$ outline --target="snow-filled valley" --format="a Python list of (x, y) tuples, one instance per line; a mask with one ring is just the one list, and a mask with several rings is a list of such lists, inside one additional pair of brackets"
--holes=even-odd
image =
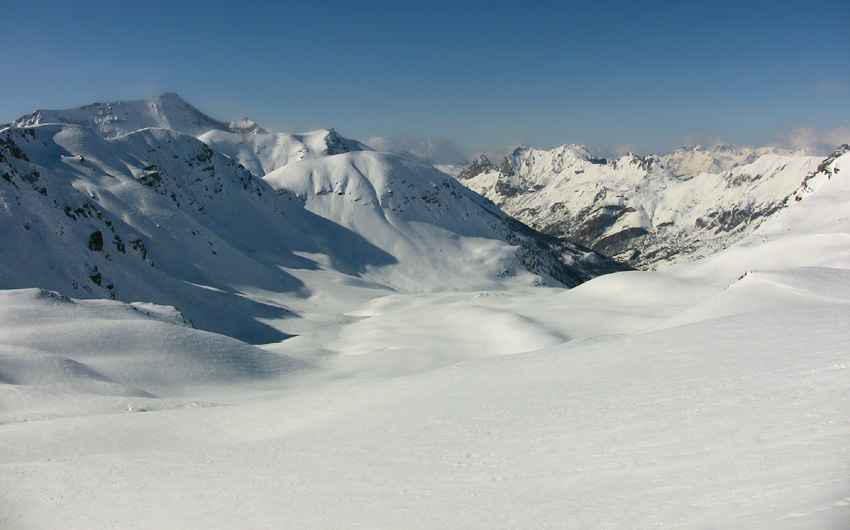
[[(699, 258), (650, 271), (632, 270), (570, 240), (536, 232), (421, 159), (380, 152), (328, 130), (297, 135), (267, 132), (249, 120), (226, 123), (207, 117), (171, 93), (151, 101), (99, 104), (70, 111), (39, 111), (0, 130), (0, 527), (17, 529), (80, 528), (411, 528), (529, 528), (841, 529), (850, 526), (850, 154), (845, 147), (827, 159), (770, 153), (732, 162), (714, 179), (704, 159), (694, 159), (701, 176), (684, 180), (666, 170), (617, 173), (622, 210), (669, 216), (677, 230), (691, 225), (721, 199), (739, 210), (749, 197), (770, 211)], [(554, 172), (533, 175), (546, 202), (581, 182), (563, 183)], [(603, 166), (593, 160), (561, 158), (584, 167), (584, 179)], [(709, 241), (705, 231), (681, 235), (687, 245)], [(708, 200), (682, 212), (677, 197)]]

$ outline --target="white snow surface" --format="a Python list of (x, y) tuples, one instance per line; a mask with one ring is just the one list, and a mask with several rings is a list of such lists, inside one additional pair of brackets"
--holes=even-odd
[[(194, 276), (204, 281), (186, 293), (224, 293), (221, 304), (239, 299), (291, 308), (292, 315), (266, 314), (260, 320), (291, 338), (258, 347), (191, 326), (179, 310), (163, 303), (86, 300), (43, 289), (8, 289), (0, 292), (0, 525), (11, 529), (470, 528), (539, 529), (636, 528), (842, 530), (850, 525), (850, 153), (839, 157), (799, 189), (795, 200), (741, 241), (707, 258), (658, 271), (608, 274), (569, 290), (535, 286), (522, 275), (500, 280), (494, 275), (508, 250), (492, 236), (497, 212), (484, 213), (488, 204), (414, 160), (355, 151), (288, 161), (254, 184), (263, 194), (232, 207), (255, 213), (273, 205), (294, 222), (287, 228), (260, 227), (257, 234), (229, 229), (230, 239), (212, 241), (227, 260), (205, 255), (198, 270), (163, 270), (171, 279), (150, 280), (164, 291)], [(90, 160), (95, 176), (56, 156), (55, 164), (76, 186), (92, 192), (119, 234), (144, 233), (156, 215), (172, 214), (166, 197), (128, 192), (139, 187), (124, 175), (145, 171), (137, 158)], [(205, 214), (185, 213), (190, 228), (208, 230), (233, 218), (227, 207), (192, 184), (192, 172), (178, 180), (182, 201), (204, 198)], [(228, 266), (248, 268), (236, 278), (258, 278), (276, 267), (260, 243), (269, 230), (296, 241), (270, 283), (214, 279)], [(347, 253), (309, 242), (316, 217), (362, 236)], [(194, 138), (149, 129), (119, 140), (141, 150), (151, 135), (168, 136), (177, 154), (202, 152)], [(104, 141), (67, 126), (37, 126), (38, 142), (61, 135), (56, 145)], [(365, 266), (355, 275), (339, 264), (377, 249), (399, 258), (391, 268)], [(251, 180), (214, 156), (222, 195)], [(132, 205), (121, 225), (106, 204)], [(184, 241), (162, 257), (197, 251)], [(447, 267), (466, 258), (475, 262), (465, 273)], [(455, 194), (456, 202), (409, 200)], [(177, 174), (158, 153), (164, 179)], [(159, 279), (142, 260), (134, 270)], [(3, 208), (17, 213), (14, 197), (8, 196)]]
[(273, 188), (303, 200), (306, 209), (363, 236), (372, 244), (398, 259), (401, 266), (379, 271), (367, 271), (360, 277), (378, 281), (377, 274), (399, 291), (424, 291), (469, 288), (492, 289), (498, 287), (500, 276), (517, 274), (523, 283), (534, 283), (534, 279), (512, 261), (512, 248), (501, 241), (504, 236), (503, 213), (431, 166), (399, 155), (358, 150), (321, 159), (310, 159), (287, 165), (265, 176), (264, 180)]
[(256, 176), (262, 176), (291, 163), (306, 159), (312, 159), (352, 151), (371, 150), (366, 146), (357, 141), (344, 138), (331, 129), (323, 129), (302, 134), (275, 133), (257, 134), (242, 134), (219, 130), (213, 130), (200, 135), (199, 139), (214, 149), (227, 155), (238, 162)]
[(73, 109), (63, 110), (39, 110), (22, 117), (11, 124), (18, 127), (52, 123), (73, 124), (88, 127), (109, 138), (124, 135), (146, 128), (159, 128), (168, 129), (195, 136), (200, 135), (211, 130), (223, 130), (244, 133), (254, 133), (262, 131), (255, 122), (247, 118), (227, 123), (218, 121), (204, 114), (174, 93), (166, 93), (159, 96), (143, 100), (96, 103)]

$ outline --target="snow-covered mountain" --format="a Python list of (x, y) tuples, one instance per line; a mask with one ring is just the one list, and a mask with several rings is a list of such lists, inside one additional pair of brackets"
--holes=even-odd
[[(3, 224), (0, 284), (4, 288), (40, 287), (76, 297), (115, 298), (126, 301), (148, 301), (180, 307), (198, 327), (255, 342), (263, 342), (283, 338), (254, 319), (258, 314), (283, 314), (281, 308), (265, 307), (238, 294), (247, 285), (278, 292), (298, 293), (302, 283), (280, 267), (309, 266), (309, 262), (293, 254), (298, 251), (337, 255), (317, 238), (307, 237), (311, 230), (332, 236), (341, 229), (356, 249), (358, 241), (373, 251), (374, 263), (388, 263), (390, 259), (347, 231), (303, 210), (297, 203), (280, 198), (267, 186), (233, 161), (193, 137), (164, 129), (146, 129), (108, 140), (91, 129), (75, 125), (44, 125), (0, 130), (0, 163)], [(339, 255), (354, 271), (359, 263)]]
[(467, 187), (489, 198), (509, 214), (544, 233), (569, 236), (593, 249), (639, 268), (651, 268), (712, 254), (752, 232), (764, 218), (777, 211), (806, 176), (815, 171), (822, 158), (778, 153), (771, 149), (752, 150), (725, 145), (712, 149), (687, 147), (665, 157), (626, 155), (611, 160), (595, 157), (583, 146), (566, 145), (549, 151), (525, 147), (514, 150), (497, 167), (484, 157), (473, 160), (457, 177)]
[(721, 173), (732, 170), (736, 167), (752, 163), (762, 156), (769, 154), (788, 156), (804, 156), (805, 152), (801, 150), (794, 151), (773, 147), (761, 147), (755, 148), (738, 146), (731, 144), (720, 144), (707, 148), (697, 145), (686, 145), (669, 154), (659, 157), (662, 166), (676, 176), (684, 179), (705, 173)]
[[(589, 250), (538, 233), (508, 218), (497, 208), (430, 167), (396, 155), (377, 153), (328, 129), (300, 135), (234, 132), (228, 125), (208, 119), (171, 93), (151, 102), (112, 103), (67, 111), (40, 112), (0, 131), (0, 200), (4, 230), (0, 236), (0, 288), (43, 288), (73, 297), (113, 298), (127, 302), (144, 301), (178, 307), (198, 327), (254, 343), (277, 342), (288, 334), (266, 322), (288, 315), (288, 299), (309, 296), (312, 289), (297, 277), (300, 270), (321, 270), (390, 290), (431, 291), (466, 285), (494, 287), (507, 279), (575, 285), (598, 274), (622, 268)], [(279, 293), (274, 301), (259, 293)]]
[(373, 244), (394, 256), (407, 256), (405, 267), (397, 269), (391, 283), (412, 291), (421, 291), (423, 285), (470, 286), (470, 279), (484, 271), (490, 271), (485, 276), (514, 276), (526, 270), (568, 286), (574, 286), (599, 274), (624, 269), (609, 260), (567, 240), (544, 236), (511, 219), (488, 201), (468, 190), (430, 165), (404, 156), (366, 151), (355, 151), (328, 158), (310, 159), (287, 165), (267, 175), (263, 179), (280, 192), (292, 194), (305, 203), (306, 208), (363, 236)]
[(371, 150), (369, 147), (355, 140), (344, 138), (332, 129), (324, 129), (301, 134), (276, 133), (254, 134), (243, 134), (217, 129), (201, 134), (199, 139), (217, 151), (228, 156), (246, 168), (254, 175), (260, 177), (288, 164), (302, 160), (318, 158), (355, 151)]
[(189, 104), (178, 95), (170, 92), (153, 98), (142, 100), (95, 103), (74, 109), (62, 110), (38, 110), (22, 117), (9, 124), (0, 127), (25, 127), (49, 123), (74, 124), (93, 129), (107, 138), (131, 133), (144, 128), (162, 128), (196, 136), (212, 130), (221, 130), (240, 134), (261, 133), (265, 131), (249, 118), (244, 118), (230, 122), (221, 122), (210, 117)]

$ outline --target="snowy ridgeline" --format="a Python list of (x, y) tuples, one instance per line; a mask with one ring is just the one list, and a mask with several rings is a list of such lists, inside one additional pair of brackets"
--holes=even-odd
[(768, 217), (783, 207), (805, 176), (814, 173), (823, 159), (771, 148), (751, 149), (721, 146), (709, 150), (690, 146), (663, 157), (626, 155), (612, 160), (598, 159), (581, 146), (564, 146), (548, 151), (522, 147), (507, 155), (499, 167), (484, 157), (475, 160), (457, 175), (462, 183), (490, 199), (509, 214), (537, 229), (552, 235), (568, 235), (579, 242), (640, 269), (653, 268), (707, 256), (750, 234)]
[[(269, 322), (281, 318), (288, 304), (249, 294), (253, 291), (288, 293), (290, 298), (309, 296), (311, 291), (297, 277), (300, 271), (325, 269), (352, 282), (365, 282), (382, 289), (423, 292), (469, 287), (494, 288), (512, 283), (574, 286), (596, 275), (625, 268), (576, 244), (541, 235), (504, 215), (499, 209), (428, 164), (398, 155), (377, 153), (328, 129), (299, 135), (208, 129), (216, 123), (171, 94), (150, 102), (112, 103), (68, 111), (40, 111), (21, 122), (26, 125), (0, 130), (0, 199), (4, 204), (0, 288), (40, 287), (74, 297), (104, 297), (130, 302), (142, 300), (179, 307), (197, 327), (257, 343), (273, 342), (286, 337)], [(176, 129), (146, 127), (151, 124), (168, 125)], [(62, 123), (41, 123), (50, 117)]]
[[(840, 152), (813, 168), (805, 161), (775, 165), (776, 191), (792, 198), (723, 252), (656, 272), (622, 272), (596, 277), (570, 290), (539, 283), (595, 277), (610, 262), (515, 224), (494, 206), (421, 161), (370, 150), (329, 130), (294, 136), (236, 129), (191, 113), (131, 131), (99, 130), (94, 117), (77, 113), (58, 124), (35, 123), (0, 131), (0, 190), (4, 230), (0, 242), (0, 463), (0, 526), (11, 528), (650, 528), (844, 529), (850, 522), (850, 358), (850, 155)], [(660, 213), (671, 209), (670, 186), (656, 188)], [(121, 123), (103, 105), (93, 107), (102, 122)], [(750, 195), (773, 186), (761, 177)]]

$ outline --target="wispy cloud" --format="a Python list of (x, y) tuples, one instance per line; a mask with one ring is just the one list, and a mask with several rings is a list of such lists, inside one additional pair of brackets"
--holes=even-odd
[(848, 84), (846, 80), (825, 80), (812, 86), (813, 91), (820, 94), (834, 94), (844, 92), (847, 88)]
[(777, 138), (780, 147), (795, 149), (803, 149), (807, 154), (814, 155), (826, 155), (830, 153), (838, 146), (845, 143), (850, 143), (850, 126), (841, 126), (829, 129), (820, 129), (807, 126), (798, 128), (780, 131)]
[(413, 137), (394, 137), (390, 138), (374, 137), (366, 141), (367, 145), (377, 150), (382, 151), (405, 153), (410, 153), (438, 164), (447, 164), (467, 161), (469, 157), (457, 144), (448, 140), (441, 139)]

